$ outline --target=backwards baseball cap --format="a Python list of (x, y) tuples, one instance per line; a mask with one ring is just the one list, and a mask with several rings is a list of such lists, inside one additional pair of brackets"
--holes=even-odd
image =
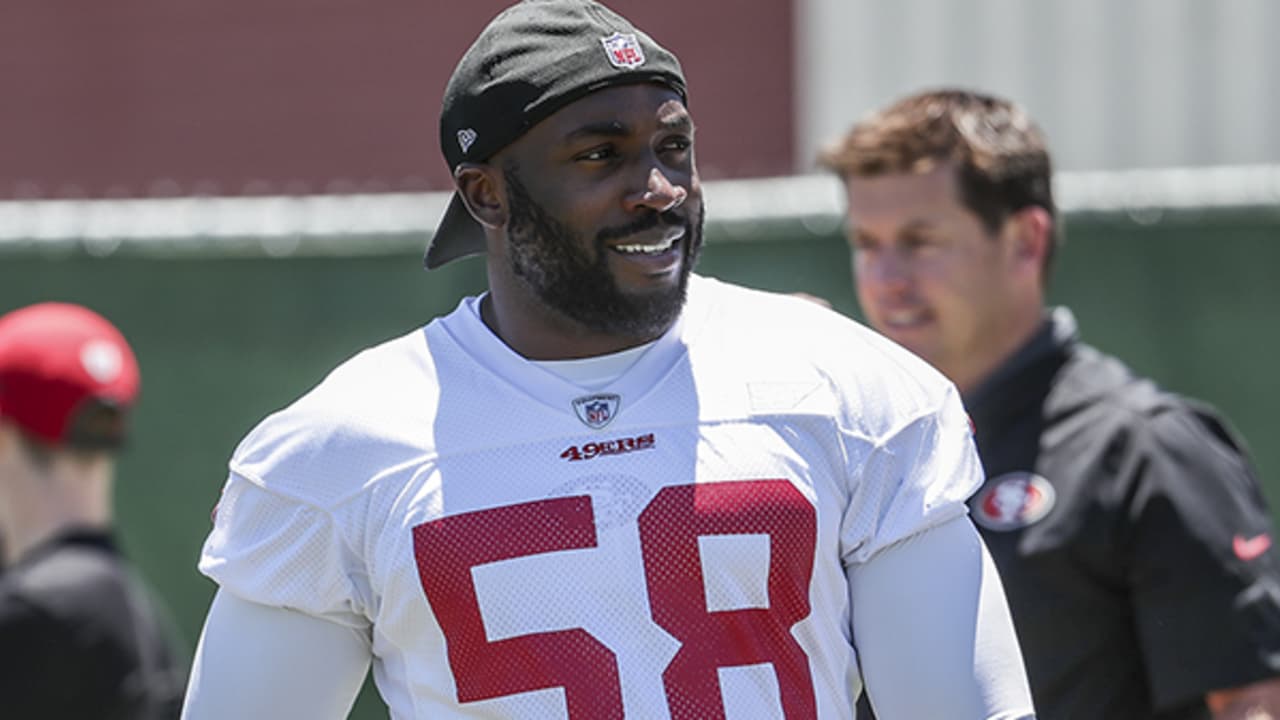
[[(440, 146), (451, 172), (464, 162), (482, 162), (523, 135), (536, 124), (567, 105), (597, 90), (624, 84), (659, 82), (686, 98), (686, 84), (677, 58), (619, 15), (592, 0), (524, 0), (494, 17), (461, 59), (446, 88), (440, 122)], [(424, 263), (428, 270), (485, 249), (484, 235), (456, 191), (426, 251)]]
[(124, 441), (127, 412), (139, 393), (140, 377), (135, 355), (118, 329), (97, 313), (77, 305), (51, 302), (32, 305), (0, 316), (0, 417), (8, 419), (37, 439), (50, 444), (84, 447), (116, 447)]

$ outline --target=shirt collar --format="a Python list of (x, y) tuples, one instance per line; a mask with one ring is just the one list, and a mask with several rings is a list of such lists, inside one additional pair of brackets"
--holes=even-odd
[(1071, 346), (1079, 340), (1077, 322), (1070, 310), (1063, 306), (1047, 309), (1040, 327), (1032, 337), (964, 398), (966, 406), (974, 415), (985, 415), (996, 411), (999, 406), (1015, 405), (1019, 399), (1035, 399), (1028, 382), (1036, 382), (1041, 374), (1033, 371), (1051, 362), (1054, 369), (1065, 359)]

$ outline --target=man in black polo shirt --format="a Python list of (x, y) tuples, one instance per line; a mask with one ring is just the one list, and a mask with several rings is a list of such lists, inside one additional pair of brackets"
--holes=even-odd
[(112, 535), (111, 495), (116, 451), (125, 438), (127, 413), (137, 396), (139, 377), (135, 357), (120, 332), (102, 317), (80, 306), (44, 302), (0, 316), (0, 524), (5, 572), (0, 577), (0, 717), (22, 719), (162, 720), (178, 717), (186, 673), (156, 605), (115, 546)]
[(988, 480), (969, 505), (1000, 570), (1021, 641), (1037, 711), (1042, 720), (1116, 720), (1280, 717), (1280, 581), (1272, 526), (1252, 464), (1241, 446), (1211, 409), (1164, 391), (1078, 340), (1075, 322), (1066, 308), (1046, 309), (1043, 298), (1057, 238), (1049, 159), (1042, 133), (1020, 108), (1000, 98), (946, 89), (905, 98), (859, 123), (821, 158), (824, 165), (840, 175), (847, 191), (848, 225), (859, 301), (871, 325), (934, 364), (958, 386), (970, 411)]

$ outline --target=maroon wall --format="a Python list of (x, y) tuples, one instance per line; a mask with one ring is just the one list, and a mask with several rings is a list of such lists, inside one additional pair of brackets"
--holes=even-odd
[[(435, 140), (438, 102), (450, 71), (481, 27), (508, 2), (499, 0), (126, 0), (2, 0), (0, 10), (0, 197), (137, 197), (188, 194), (249, 194), (440, 189), (449, 183)], [(699, 128), (699, 162), (707, 179), (789, 173), (793, 167), (792, 0), (613, 0), (611, 5), (680, 55), (691, 88), (690, 105)]]

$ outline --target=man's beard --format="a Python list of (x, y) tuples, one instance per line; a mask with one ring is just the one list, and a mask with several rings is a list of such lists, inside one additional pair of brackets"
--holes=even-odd
[[(609, 335), (650, 338), (660, 335), (675, 322), (684, 304), (688, 279), (701, 248), (704, 210), (700, 207), (697, 219), (690, 221), (671, 211), (660, 214), (653, 210), (625, 227), (602, 229), (594, 240), (594, 260), (586, 253), (574, 232), (533, 201), (513, 166), (504, 168), (509, 203), (508, 258), (515, 275), (523, 279), (545, 305), (594, 332)], [(682, 244), (683, 259), (678, 282), (671, 287), (644, 293), (623, 293), (608, 267), (607, 241), (628, 236), (663, 225), (684, 225)]]

